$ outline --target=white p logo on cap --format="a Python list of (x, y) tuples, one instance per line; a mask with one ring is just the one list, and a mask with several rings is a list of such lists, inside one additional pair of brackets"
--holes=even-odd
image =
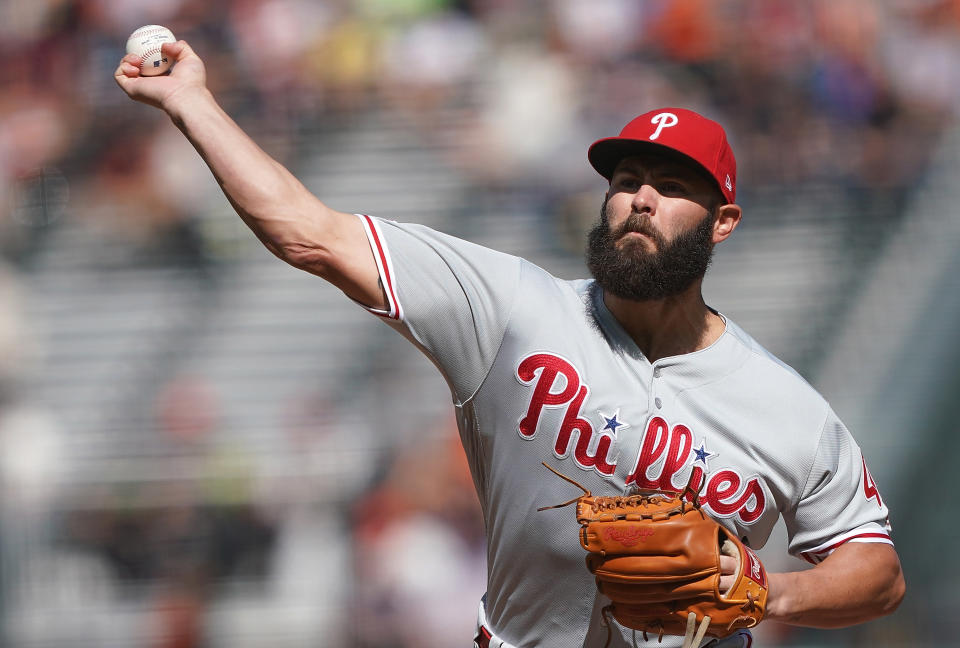
[(663, 129), (675, 126), (678, 124), (678, 118), (675, 114), (668, 112), (663, 112), (655, 114), (651, 119), (651, 123), (656, 124), (657, 128), (649, 138), (651, 141), (658, 139)]

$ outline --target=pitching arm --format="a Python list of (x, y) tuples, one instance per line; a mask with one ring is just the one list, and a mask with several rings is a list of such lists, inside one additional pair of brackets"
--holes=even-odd
[(898, 556), (893, 546), (888, 544), (848, 542), (838, 548), (827, 558), (809, 571), (768, 574), (770, 582), (766, 620), (772, 620), (793, 625), (822, 628), (837, 628), (865, 622), (891, 613), (897, 608), (905, 593), (905, 584)]
[(124, 57), (115, 72), (115, 81), (132, 99), (164, 110), (197, 150), (212, 172), (232, 206), (263, 244), (274, 254), (291, 265), (326, 279), (352, 298), (372, 308), (386, 308), (386, 299), (366, 236), (358, 217), (330, 209), (318, 199), (284, 167), (269, 156), (222, 110), (206, 86), (204, 64), (185, 41), (163, 44), (163, 53), (177, 61), (169, 76), (142, 77), (139, 73), (139, 58), (134, 55)]

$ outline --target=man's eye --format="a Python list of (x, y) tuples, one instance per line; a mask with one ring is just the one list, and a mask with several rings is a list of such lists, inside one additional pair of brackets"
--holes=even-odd
[(660, 184), (660, 188), (662, 193), (668, 193), (672, 194), (683, 193), (686, 189), (684, 185), (678, 182), (672, 181), (666, 181)]
[(639, 181), (634, 178), (622, 178), (619, 182), (619, 184), (622, 188), (631, 190), (635, 189), (639, 187)]

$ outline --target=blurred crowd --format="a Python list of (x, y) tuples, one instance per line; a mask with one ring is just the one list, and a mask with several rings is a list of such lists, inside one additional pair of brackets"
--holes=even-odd
[[(960, 0), (644, 0), (26, 0), (0, 2), (0, 256), (0, 411), (16, 408), (19, 351), (28, 342), (16, 288), (50, 235), (66, 224), (87, 229), (122, 253), (113, 263), (214, 265), (226, 252), (210, 238), (200, 210), (213, 184), (191, 148), (160, 112), (130, 103), (111, 79), (128, 35), (141, 24), (163, 24), (190, 43), (207, 64), (209, 85), (229, 113), (272, 155), (294, 169), (324, 142), (324, 134), (378, 111), (400, 121), (440, 151), (473, 187), (529, 194), (549, 217), (592, 219), (600, 202), (594, 190), (585, 214), (582, 197), (597, 181), (585, 161), (585, 146), (595, 138), (615, 134), (628, 118), (652, 107), (675, 105), (701, 110), (726, 125), (738, 158), (742, 201), (762, 192), (798, 192), (828, 181), (894, 220), (930, 162), (929, 151), (960, 111)], [(349, 594), (356, 605), (350, 634), (360, 647), (428, 645), (423, 633), (436, 637), (436, 645), (452, 645), (453, 609), (472, 615), (483, 579), (483, 529), (468, 474), (455, 443), (393, 457), (346, 518), (354, 547), (352, 569), (363, 586)], [(201, 500), (191, 506), (145, 513), (95, 511), (69, 519), (62, 539), (106, 556), (118, 579), (165, 580), (196, 584), (237, 574), (266, 579), (278, 526), (242, 502), (210, 509)], [(186, 629), (175, 644), (184, 648), (203, 644), (189, 611), (169, 622)], [(0, 417), (0, 443), (8, 444), (23, 427), (9, 423)], [(5, 484), (18, 477), (11, 460), (3, 466)], [(441, 574), (449, 574), (446, 590), (438, 587)], [(466, 600), (442, 592), (468, 592)]]
[[(468, 124), (449, 145), (451, 160), (478, 182), (521, 187), (531, 182), (560, 191), (583, 181), (582, 144), (592, 136), (616, 131), (625, 116), (656, 105), (691, 105), (721, 119), (732, 133), (744, 187), (791, 185), (821, 178), (871, 190), (909, 186), (923, 170), (928, 145), (960, 103), (960, 4), (953, 0), (821, 0), (802, 4), (783, 0), (648, 0), (523, 0), (213, 0), (206, 2), (123, 0), (14, 0), (0, 5), (0, 28), (5, 64), (0, 74), (0, 198), (3, 248), (16, 257), (29, 254), (37, 229), (61, 217), (67, 203), (86, 207), (69, 213), (133, 244), (177, 229), (206, 178), (183, 160), (193, 153), (169, 141), (172, 135), (155, 112), (130, 106), (110, 79), (129, 33), (142, 23), (162, 23), (190, 42), (208, 64), (210, 85), (228, 110), (281, 160), (294, 160), (311, 126), (334, 124), (369, 109), (387, 109), (406, 116), (429, 136), (437, 112), (460, 112)], [(136, 209), (142, 218), (124, 217)]]
[(452, 163), (480, 184), (567, 192), (585, 182), (582, 145), (596, 136), (616, 132), (626, 116), (660, 104), (698, 107), (727, 125), (740, 161), (742, 187), (789, 186), (820, 179), (841, 180), (852, 188), (887, 191), (910, 186), (923, 171), (929, 146), (960, 104), (960, 4), (954, 0), (817, 0), (800, 4), (786, 0), (591, 0), (325, 0), (211, 0), (207, 2), (124, 0), (12, 0), (0, 5), (0, 31), (5, 64), (0, 72), (0, 223), (3, 247), (13, 259), (28, 257), (40, 231), (68, 213), (130, 244), (161, 241), (181, 228), (207, 179), (158, 113), (129, 105), (110, 79), (129, 33), (142, 23), (162, 23), (190, 42), (208, 64), (210, 85), (228, 110), (277, 158), (292, 163), (304, 145), (317, 146), (303, 134), (377, 108), (405, 116), (429, 138), (437, 113), (458, 113), (466, 125), (448, 145)]

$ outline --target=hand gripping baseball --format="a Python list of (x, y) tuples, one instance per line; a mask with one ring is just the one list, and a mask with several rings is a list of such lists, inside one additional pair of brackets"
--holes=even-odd
[[(612, 601), (604, 611), (605, 620), (608, 612), (623, 626), (659, 636), (676, 635), (684, 637), (683, 648), (696, 648), (705, 636), (725, 637), (740, 629), (753, 627), (762, 620), (766, 608), (767, 580), (764, 569), (757, 556), (729, 531), (707, 516), (701, 507), (696, 492), (689, 484), (683, 492), (655, 492), (613, 497), (594, 496), (579, 484), (544, 464), (550, 471), (583, 489), (584, 495), (563, 504), (538, 509), (559, 508), (576, 502), (576, 517), (580, 527), (579, 542), (587, 552), (586, 565), (595, 576), (598, 590)], [(721, 560), (724, 556), (736, 559), (735, 575), (721, 586)]]
[(128, 96), (135, 100), (170, 112), (171, 107), (175, 102), (194, 91), (206, 89), (206, 78), (204, 64), (185, 41), (181, 40), (174, 43), (163, 43), (162, 52), (173, 59), (174, 65), (170, 73), (166, 75), (145, 77), (140, 74), (140, 58), (134, 54), (129, 54), (123, 57), (115, 72), (115, 80)]

